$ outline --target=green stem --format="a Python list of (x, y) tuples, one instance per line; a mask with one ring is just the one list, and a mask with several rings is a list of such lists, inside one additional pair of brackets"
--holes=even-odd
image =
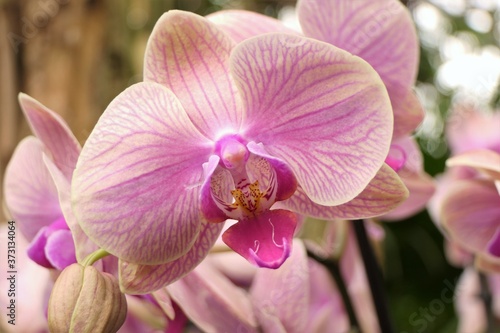
[(99, 249), (94, 252), (90, 254), (83, 260), (82, 264), (84, 267), (93, 265), (95, 262), (109, 255), (109, 253), (102, 249)]

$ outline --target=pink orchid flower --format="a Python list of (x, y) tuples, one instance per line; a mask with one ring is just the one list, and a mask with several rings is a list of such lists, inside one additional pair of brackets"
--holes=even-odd
[[(497, 176), (494, 170), (500, 153), (500, 138), (498, 130), (500, 126), (500, 116), (495, 113), (483, 111), (467, 105), (459, 105), (454, 108), (450, 115), (446, 128), (446, 133), (453, 156), (448, 162), (449, 169), (437, 178), (437, 191), (428, 204), (428, 208), (431, 216), (434, 221), (447, 237), (447, 243), (446, 248), (449, 261), (458, 266), (465, 266), (474, 261), (474, 253), (477, 266), (490, 270), (498, 270), (500, 262), (493, 256), (484, 251), (487, 243), (492, 239), (496, 231), (495, 222), (499, 215), (495, 215), (495, 207), (498, 195), (495, 189), (495, 180)], [(460, 208), (457, 212), (453, 212), (454, 207)], [(456, 214), (462, 214), (455, 220)], [(479, 234), (482, 240), (476, 239)], [(484, 214), (482, 218), (478, 214)], [(493, 224), (488, 227), (488, 223)]]
[(453, 167), (457, 166), (473, 168), (479, 172), (478, 177), (456, 181), (448, 187), (447, 193), (442, 200), (440, 210), (440, 219), (443, 226), (449, 234), (451, 238), (470, 251), (479, 256), (484, 256), (486, 260), (500, 263), (500, 225), (500, 153), (484, 149), (464, 153), (451, 158), (447, 162), (447, 167)]
[[(93, 248), (84, 249), (87, 244), (88, 240), (72, 217), (69, 200), (70, 186), (71, 177), (80, 151), (80, 146), (68, 127), (61, 117), (32, 98), (24, 94), (19, 94), (19, 101), (27, 121), (36, 137), (31, 136), (24, 139), (17, 147), (6, 169), (4, 188), (6, 206), (13, 219), (17, 222), (20, 231), (30, 243), (28, 254), (31, 259), (40, 265), (49, 268), (63, 269), (85, 255), (91, 252)], [(80, 251), (75, 250), (73, 238), (80, 240), (82, 247)]]
[[(393, 170), (397, 171), (409, 191), (409, 197), (404, 203), (388, 214), (381, 216), (385, 220), (400, 220), (410, 216), (421, 210), (432, 195), (435, 187), (431, 177), (424, 172), (421, 153), (416, 142), (410, 135), (422, 121), (424, 112), (413, 90), (417, 74), (419, 54), (418, 41), (414, 25), (408, 10), (397, 0), (356, 0), (298, 0), (297, 5), (298, 18), (304, 35), (332, 44), (364, 59), (377, 71), (386, 86), (391, 102), (394, 114), (394, 122), (393, 139), (389, 153), (385, 161)], [(288, 29), (277, 20), (255, 13), (237, 10), (215, 12), (206, 17), (217, 24), (236, 41), (241, 41), (266, 32), (284, 31), (299, 34)]]
[[(75, 171), (72, 190), (73, 210), (83, 230), (99, 246), (122, 260), (120, 275), (123, 289), (137, 292), (149, 292), (172, 282), (193, 269), (207, 254), (222, 228), (222, 222), (229, 218), (240, 221), (224, 233), (223, 239), (231, 248), (256, 265), (274, 268), (279, 267), (290, 254), (296, 219), (289, 209), (271, 209), (274, 203), (290, 199), (299, 213), (306, 214), (323, 206), (341, 205), (359, 195), (363, 190), (372, 192), (355, 208), (362, 212), (365, 206), (379, 204), (373, 194), (381, 192), (399, 203), (406, 191), (395, 179), (395, 189), (365, 188), (381, 168), (388, 152), (392, 133), (392, 113), (386, 91), (376, 72), (364, 61), (328, 44), (293, 35), (271, 34), (248, 40), (237, 45), (213, 23), (195, 14), (171, 10), (159, 19), (149, 40), (145, 57), (144, 82), (132, 86), (119, 95), (107, 108), (84, 146)], [(393, 174), (383, 167), (382, 178), (394, 179)]]

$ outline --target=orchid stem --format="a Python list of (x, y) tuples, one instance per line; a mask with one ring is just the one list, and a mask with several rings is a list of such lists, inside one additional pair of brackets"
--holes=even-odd
[(480, 282), (481, 292), (480, 296), (484, 304), (487, 321), (487, 328), (485, 333), (495, 333), (495, 321), (493, 313), (492, 304), (492, 297), (490, 289), (488, 283), (487, 277), (483, 272), (478, 272)]
[(382, 273), (377, 261), (372, 247), (368, 238), (364, 222), (363, 220), (355, 220), (353, 223), (355, 233), (363, 261), (373, 300), (376, 311), (381, 332), (388, 333), (395, 333), (389, 314), (387, 299), (384, 290)]
[(94, 252), (86, 256), (83, 261), (82, 264), (84, 267), (93, 265), (95, 262), (109, 255), (109, 253), (102, 249), (99, 249)]
[(344, 306), (349, 318), (351, 328), (351, 332), (360, 332), (360, 328), (358, 320), (353, 306), (352, 301), (348, 293), (346, 285), (340, 269), (338, 261), (330, 259), (323, 258), (308, 250), (307, 253), (309, 257), (315, 260), (326, 268), (334, 279), (343, 301)]

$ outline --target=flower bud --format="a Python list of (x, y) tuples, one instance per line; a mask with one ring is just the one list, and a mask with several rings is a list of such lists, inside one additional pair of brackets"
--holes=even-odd
[(50, 332), (55, 333), (66, 333), (95, 332), (112, 333), (117, 332), (124, 322), (127, 314), (127, 306), (125, 295), (120, 292), (118, 282), (112, 275), (98, 271), (95, 267), (91, 266), (84, 267), (79, 264), (73, 264), (64, 269), (54, 285), (49, 301), (48, 310), (48, 320)]

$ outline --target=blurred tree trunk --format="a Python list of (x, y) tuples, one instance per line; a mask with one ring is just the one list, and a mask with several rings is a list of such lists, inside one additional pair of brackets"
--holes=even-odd
[(0, 67), (0, 72), (2, 79), (0, 83), (1, 122), (0, 135), (1, 140), (0, 144), (1, 154), (0, 172), (3, 178), (6, 163), (18, 141), (29, 133), (26, 123), (23, 118), (17, 102), (17, 95), (19, 91), (27, 93), (58, 113), (65, 119), (80, 141), (85, 139), (102, 111), (102, 106), (97, 104), (99, 92), (97, 88), (103, 86), (101, 71), (107, 36), (107, 1), (71, 0), (17, 0), (15, 1), (0, 1)]

